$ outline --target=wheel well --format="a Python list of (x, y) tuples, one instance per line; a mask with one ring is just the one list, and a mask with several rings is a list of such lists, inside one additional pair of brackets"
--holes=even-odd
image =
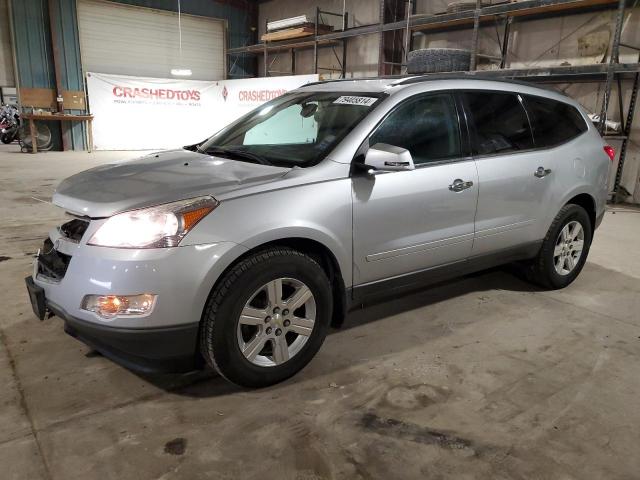
[[(224, 277), (226, 273), (238, 263), (247, 257), (267, 248), (278, 246), (283, 246), (291, 248), (308, 255), (316, 261), (324, 270), (330, 282), (332, 289), (334, 303), (331, 324), (334, 327), (339, 327), (342, 323), (346, 314), (347, 307), (346, 290), (340, 267), (333, 253), (323, 244), (314, 240), (303, 238), (285, 238), (268, 242), (255, 247), (244, 253), (225, 269), (218, 279), (218, 281)], [(212, 291), (216, 288), (214, 284)]]
[(578, 205), (584, 208), (589, 216), (591, 225), (592, 235), (595, 229), (596, 219), (596, 207), (594, 199), (588, 194), (584, 193), (576, 196), (569, 200), (566, 204), (571, 204)]

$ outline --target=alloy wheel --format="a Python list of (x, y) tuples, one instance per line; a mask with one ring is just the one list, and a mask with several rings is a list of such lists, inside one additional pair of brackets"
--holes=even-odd
[(554, 250), (554, 266), (557, 273), (563, 276), (570, 274), (575, 269), (581, 258), (584, 246), (584, 230), (579, 222), (575, 221), (571, 221), (564, 226), (557, 238)]
[(280, 365), (288, 361), (300, 352), (312, 334), (316, 318), (316, 302), (313, 294), (307, 285), (297, 279), (289, 278), (278, 278), (265, 284), (253, 293), (245, 305), (238, 320), (237, 333), (238, 346), (246, 359), (256, 366), (269, 367)]

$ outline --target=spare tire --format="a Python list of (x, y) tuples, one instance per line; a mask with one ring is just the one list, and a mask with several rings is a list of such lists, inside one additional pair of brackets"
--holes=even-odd
[(467, 71), (470, 69), (471, 57), (471, 51), (462, 49), (444, 48), (428, 48), (411, 51), (407, 57), (407, 73), (411, 74), (420, 73), (453, 72), (451, 71)]

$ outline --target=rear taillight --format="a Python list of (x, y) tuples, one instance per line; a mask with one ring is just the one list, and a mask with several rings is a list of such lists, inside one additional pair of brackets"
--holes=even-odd
[(614, 148), (608, 145), (605, 145), (603, 148), (605, 152), (613, 163), (614, 160), (615, 158), (615, 152)]

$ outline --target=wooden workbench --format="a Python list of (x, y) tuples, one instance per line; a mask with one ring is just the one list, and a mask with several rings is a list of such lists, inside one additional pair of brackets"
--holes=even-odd
[(24, 113), (21, 118), (29, 121), (30, 132), (32, 140), (32, 153), (37, 153), (37, 133), (35, 125), (35, 121), (71, 121), (85, 121), (87, 124), (87, 151), (90, 152), (93, 150), (93, 144), (92, 125), (93, 115), (71, 114), (51, 113), (53, 114), (34, 114)]

